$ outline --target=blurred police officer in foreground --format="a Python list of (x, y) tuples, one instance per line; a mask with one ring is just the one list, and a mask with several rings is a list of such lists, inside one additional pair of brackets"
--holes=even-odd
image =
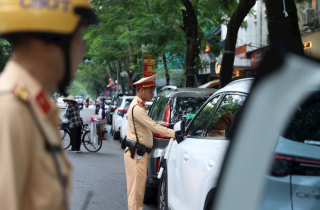
[(49, 93), (59, 86), (60, 92), (65, 93), (65, 88), (74, 76), (85, 50), (80, 36), (86, 25), (98, 22), (93, 13), (87, 0), (67, 0), (63, 1), (55, 0), (48, 1), (30, 0), (0, 0), (0, 37), (8, 40), (12, 45), (13, 51), (12, 56), (0, 77), (0, 108), (1, 112), (0, 131), (0, 209), (6, 210), (33, 209), (31, 210), (46, 209), (59, 210), (68, 208), (68, 198), (70, 194), (70, 179), (71, 167), (60, 147), (60, 138), (57, 131), (58, 108), (50, 101)]
[(134, 84), (138, 90), (137, 95), (132, 102), (128, 110), (127, 132), (126, 147), (127, 145), (124, 156), (125, 165), (127, 182), (128, 208), (130, 210), (139, 210), (143, 209), (143, 203), (147, 174), (148, 158), (153, 145), (153, 133), (155, 133), (171, 137), (175, 137), (175, 132), (172, 130), (159, 125), (148, 116), (146, 112), (147, 108), (146, 101), (151, 101), (153, 97), (155, 89), (155, 82), (156, 76), (152, 76), (141, 79)]

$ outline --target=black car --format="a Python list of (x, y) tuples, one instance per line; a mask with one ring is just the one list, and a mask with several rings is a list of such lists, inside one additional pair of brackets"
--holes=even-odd
[[(203, 103), (212, 95), (218, 90), (214, 89), (192, 88), (174, 88), (171, 85), (169, 89), (165, 87), (160, 90), (158, 95), (155, 100), (148, 114), (151, 118), (159, 124), (168, 127), (173, 128), (174, 124), (182, 120), (186, 121), (186, 126), (190, 122)], [(160, 160), (161, 154), (163, 150), (169, 143), (170, 137), (165, 136), (158, 134), (154, 134), (153, 141), (153, 147), (152, 151), (149, 156), (148, 171), (144, 201), (147, 202), (151, 202), (156, 201), (157, 195), (158, 182), (157, 175), (160, 168)]]

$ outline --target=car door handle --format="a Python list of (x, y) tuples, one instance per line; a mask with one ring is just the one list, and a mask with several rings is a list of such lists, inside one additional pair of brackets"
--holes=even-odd
[(186, 153), (183, 157), (185, 161), (186, 160), (187, 162), (188, 158), (188, 155)]

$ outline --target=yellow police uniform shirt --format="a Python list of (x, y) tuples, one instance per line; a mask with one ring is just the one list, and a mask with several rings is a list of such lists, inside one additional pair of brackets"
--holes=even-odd
[(152, 148), (153, 144), (153, 133), (155, 134), (159, 134), (171, 137), (175, 136), (174, 130), (166, 128), (160, 125), (159, 125), (148, 116), (146, 111), (147, 107), (147, 106), (144, 101), (137, 96), (136, 96), (132, 102), (128, 110), (127, 114), (128, 118), (127, 123), (127, 129), (126, 131), (127, 135), (127, 139), (133, 140), (136, 141), (136, 137), (132, 117), (132, 108), (135, 106), (134, 110), (133, 110), (135, 126), (136, 128), (138, 138), (140, 143), (147, 147)]
[[(31, 210), (59, 210), (64, 209), (63, 196), (63, 190), (52, 155), (45, 147), (45, 143), (39, 129), (29, 111), (25, 102), (11, 92), (16, 83), (23, 84), (28, 91), (30, 100), (29, 104), (34, 111), (50, 143), (54, 145), (61, 145), (60, 137), (57, 129), (58, 125), (58, 116), (59, 112), (55, 104), (51, 102), (48, 94), (44, 92), (40, 84), (26, 71), (19, 65), (13, 61), (9, 61), (0, 77), (0, 108), (1, 112), (0, 131), (0, 209), (7, 210), (18, 210), (22, 209)], [(58, 155), (58, 160), (60, 164), (62, 172), (66, 179), (68, 195), (70, 195), (71, 176), (71, 166), (62, 150)]]

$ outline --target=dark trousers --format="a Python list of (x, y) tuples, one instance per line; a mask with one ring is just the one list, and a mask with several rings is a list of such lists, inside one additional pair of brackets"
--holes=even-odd
[(74, 128), (70, 128), (69, 131), (70, 129), (71, 141), (71, 146), (72, 146), (71, 150), (75, 150), (76, 151), (80, 150), (81, 142), (81, 126)]

